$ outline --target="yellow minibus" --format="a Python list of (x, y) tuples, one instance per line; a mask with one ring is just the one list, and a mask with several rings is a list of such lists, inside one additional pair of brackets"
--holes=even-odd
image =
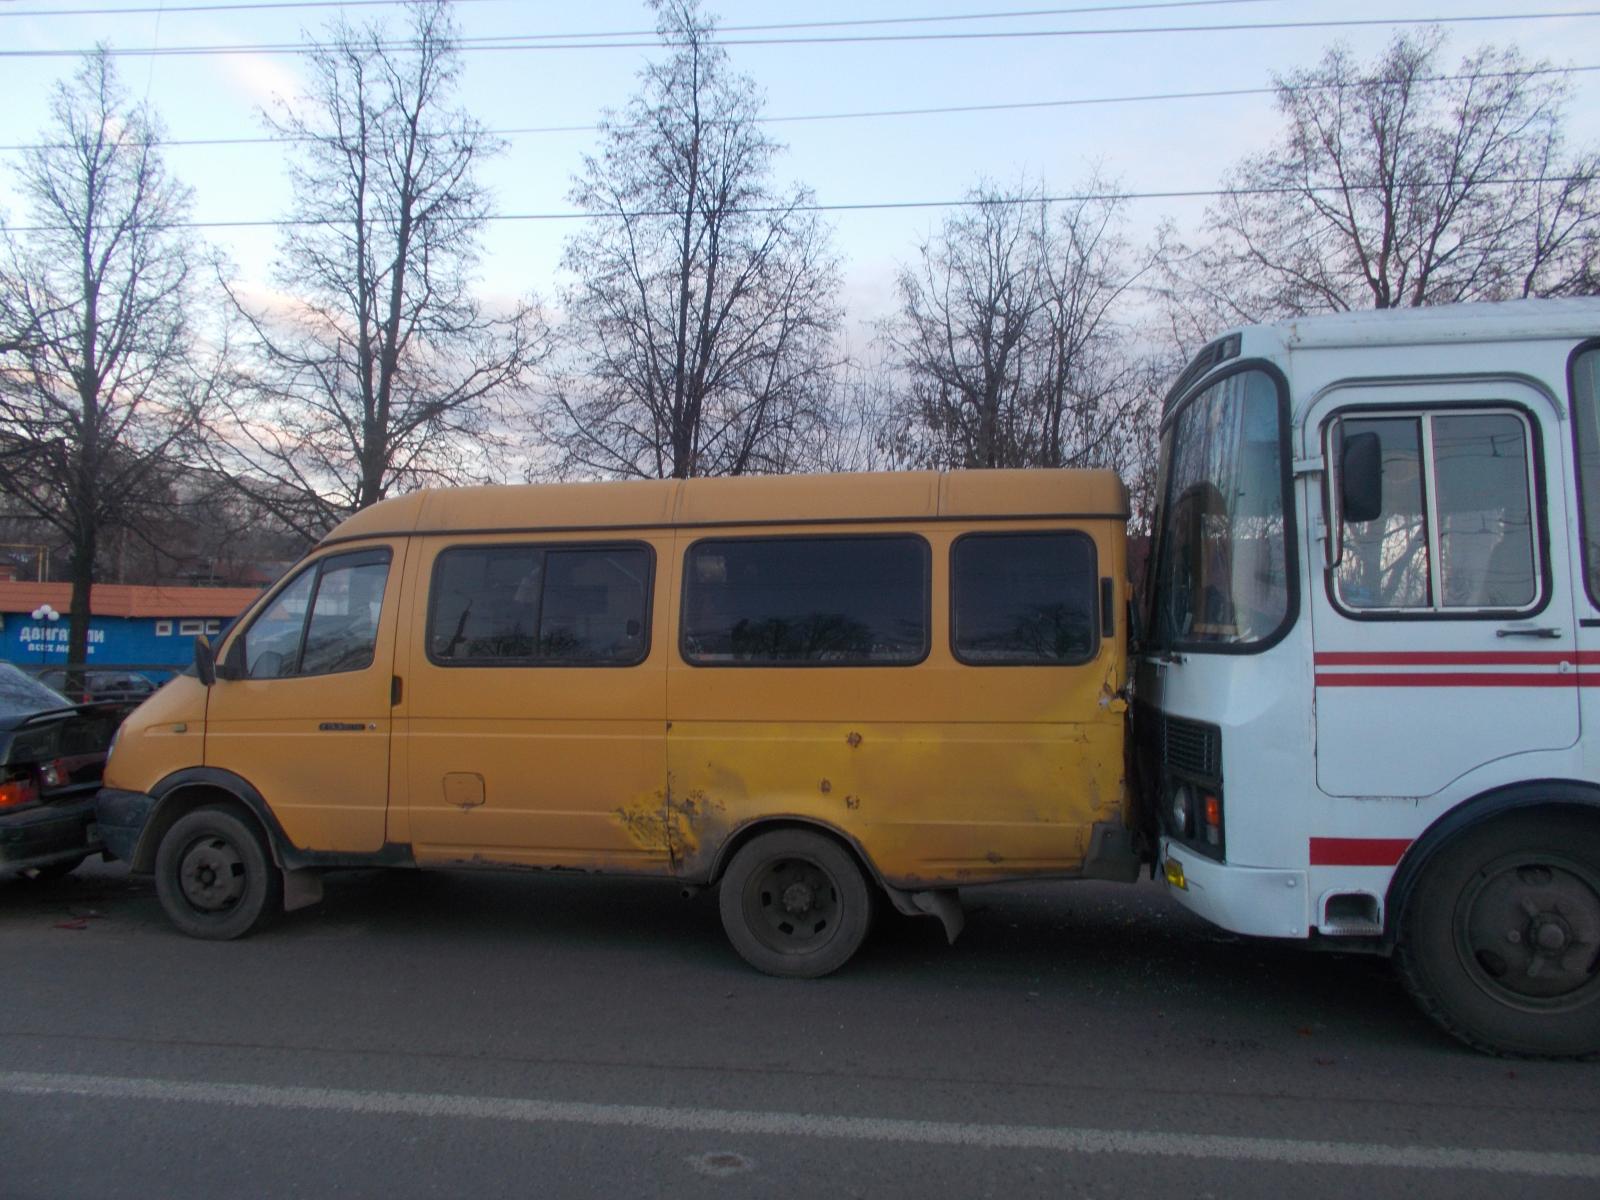
[(961, 926), (956, 888), (1048, 876), (1133, 879), (1139, 863), (1124, 767), (1127, 492), (1111, 471), (1004, 470), (512, 486), (419, 491), (371, 506), (344, 521), (217, 640), (197, 643), (196, 672), (174, 680), (127, 719), (110, 759), (96, 814), (107, 847), (154, 880), (165, 910), (181, 931), (203, 938), (237, 938), (279, 912), (316, 901), (325, 869), (387, 865), (422, 868), (511, 867), (673, 877), (688, 888), (718, 884), (721, 917), (735, 949), (761, 971), (811, 977), (838, 969), (861, 944), (876, 903), (940, 918), (952, 939)]

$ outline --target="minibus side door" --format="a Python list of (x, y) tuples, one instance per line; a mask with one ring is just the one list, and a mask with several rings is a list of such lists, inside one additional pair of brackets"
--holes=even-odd
[(1326, 794), (1351, 797), (1428, 797), (1476, 767), (1511, 755), (1571, 747), (1578, 737), (1577, 661), (1570, 565), (1563, 543), (1568, 517), (1558, 422), (1543, 395), (1514, 379), (1335, 388), (1320, 404), (1315, 418), (1328, 456), (1335, 563), (1316, 562), (1322, 546), (1311, 546), (1313, 567), (1323, 567), (1310, 597), (1314, 623), (1317, 783)]
[(388, 796), (392, 661), (405, 542), (325, 554), (288, 578), (250, 620), (220, 648), (218, 677), (208, 692), (204, 763), (242, 778), (264, 798), (290, 841), (301, 849), (372, 853), (384, 845)]
[(671, 572), (669, 535), (472, 535), (420, 540), (406, 644), (402, 721), (396, 747), (411, 844), (419, 863), (499, 863), (538, 867), (663, 874), (671, 869), (665, 822), (665, 655), (670, 644), (665, 600)]

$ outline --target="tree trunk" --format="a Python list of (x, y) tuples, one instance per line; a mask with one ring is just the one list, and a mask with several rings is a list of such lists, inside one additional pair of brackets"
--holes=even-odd
[(70, 564), (71, 592), (67, 653), (67, 676), (63, 687), (67, 695), (74, 700), (81, 699), (87, 679), (82, 669), (88, 658), (88, 639), (91, 616), (91, 595), (94, 572), (96, 536), (91, 532), (74, 539)]

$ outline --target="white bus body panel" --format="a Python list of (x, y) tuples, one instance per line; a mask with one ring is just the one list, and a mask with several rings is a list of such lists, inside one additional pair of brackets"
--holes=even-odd
[[(1224, 863), (1163, 836), (1161, 856), (1181, 863), (1187, 886), (1172, 892), (1196, 913), (1233, 932), (1280, 937), (1381, 932), (1389, 883), (1408, 849), (1440, 818), (1489, 790), (1533, 780), (1600, 781), (1600, 765), (1581, 733), (1600, 722), (1600, 611), (1583, 584), (1567, 376), (1570, 355), (1586, 340), (1600, 337), (1600, 303), (1591, 300), (1358, 314), (1243, 330), (1239, 361), (1269, 362), (1287, 377), (1290, 397), (1290, 449), (1298, 467), (1292, 491), (1298, 564), (1298, 614), (1281, 642), (1257, 654), (1189, 653), (1140, 660), (1137, 698), (1162, 713), (1220, 726), (1226, 841)], [(1542, 471), (1539, 611), (1526, 615), (1364, 620), (1340, 609), (1329, 596), (1324, 565), (1324, 426), (1335, 414), (1356, 407), (1454, 406), (1500, 406), (1525, 416)], [(1372, 923), (1330, 918), (1327, 903), (1339, 897), (1371, 897)], [(1528, 638), (1512, 631), (1522, 625), (1560, 632)]]

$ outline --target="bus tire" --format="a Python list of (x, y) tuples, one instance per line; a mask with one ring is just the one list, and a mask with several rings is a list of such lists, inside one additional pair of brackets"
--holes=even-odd
[(1449, 1033), (1479, 1050), (1500, 1055), (1539, 1058), (1588, 1058), (1600, 1055), (1600, 823), (1592, 814), (1550, 810), (1505, 815), (1468, 828), (1440, 848), (1424, 867), (1400, 917), (1396, 960), (1403, 982), (1426, 1013)]
[(788, 828), (757, 835), (736, 852), (719, 886), (719, 909), (726, 934), (738, 953), (756, 969), (775, 976), (802, 978), (823, 977), (844, 965), (861, 945), (870, 927), (874, 899), (867, 880), (852, 854), (831, 837), (810, 830)]
[(271, 857), (263, 835), (254, 822), (227, 808), (207, 805), (181, 817), (165, 832), (157, 851), (155, 866), (156, 889), (165, 911), (176, 927), (190, 936), (211, 940), (227, 940), (245, 936), (266, 924), (282, 910), (283, 876)]

